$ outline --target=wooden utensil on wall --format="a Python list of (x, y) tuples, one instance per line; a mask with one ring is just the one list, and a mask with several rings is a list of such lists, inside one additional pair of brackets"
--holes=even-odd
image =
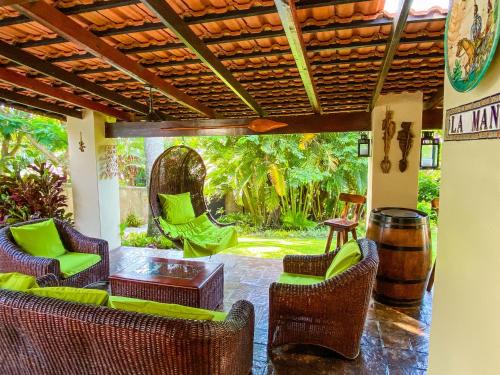
[(407, 158), (411, 148), (413, 144), (413, 140), (414, 136), (411, 130), (412, 122), (402, 122), (401, 129), (398, 133), (397, 139), (399, 142), (399, 146), (402, 152), (402, 158), (399, 162), (399, 169), (401, 172), (405, 172), (408, 166)]
[(393, 120), (393, 112), (388, 109), (386, 111), (386, 116), (382, 124), (382, 128), (384, 132), (383, 136), (384, 144), (384, 158), (381, 163), (381, 168), (384, 174), (389, 173), (391, 167), (391, 163), (389, 159), (390, 145), (391, 141), (395, 134), (396, 126), (395, 122)]

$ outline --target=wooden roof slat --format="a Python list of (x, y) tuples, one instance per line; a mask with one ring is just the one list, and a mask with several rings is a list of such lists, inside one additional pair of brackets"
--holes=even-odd
[(301, 26), (299, 21), (294, 3), (295, 0), (275, 0), (275, 4), (288, 40), (289, 46), (293, 56), (308, 98), (312, 108), (315, 113), (321, 113), (321, 104), (317, 92), (312, 71), (309, 62), (301, 30)]
[(209, 117), (215, 117), (215, 113), (209, 108), (166, 82), (147, 69), (125, 55), (102, 40), (59, 11), (54, 7), (41, 0), (39, 2), (15, 6), (16, 10), (21, 12), (74, 43), (91, 53), (105, 60), (109, 63), (140, 81), (148, 84), (161, 92), (166, 96), (179, 103), (193, 110)]
[(399, 48), (402, 34), (406, 25), (407, 19), (408, 18), (413, 0), (399, 0), (399, 7), (393, 19), (393, 26), (385, 50), (384, 57), (375, 88), (374, 89), (368, 109), (370, 111), (375, 107), (385, 82), (385, 80), (390, 69), (395, 55)]
[[(393, 20), (389, 18), (384, 17), (371, 20), (357, 20), (346, 23), (333, 23), (320, 26), (312, 25), (304, 26), (302, 30), (304, 34), (323, 32), (385, 26), (392, 24)], [(212, 45), (268, 38), (285, 36), (285, 30), (267, 30), (257, 33), (245, 33), (234, 35), (220, 37), (208, 38), (202, 40), (207, 44)], [(100, 31), (93, 31), (94, 34), (101, 37), (106, 36), (124, 35), (130, 33), (150, 31), (164, 29), (165, 25), (161, 22), (157, 23), (145, 23), (141, 25), (131, 25), (120, 28), (112, 28)], [(140, 53), (153, 52), (183, 48), (182, 43), (174, 43), (159, 45), (153, 45), (142, 47), (135, 47), (128, 49), (120, 49), (126, 53)], [(23, 48), (28, 48), (63, 43), (67, 40), (61, 37), (59, 37), (28, 41), (19, 45)], [(408, 23), (439, 21), (444, 21), (446, 17), (424, 16), (409, 16)], [(186, 23), (190, 26), (198, 23)], [(245, 16), (244, 14), (239, 17)]]
[(127, 113), (87, 99), (79, 95), (76, 95), (69, 92), (44, 83), (38, 80), (26, 77), (11, 70), (3, 68), (0, 68), (0, 80), (11, 84), (20, 87), (54, 98), (58, 100), (67, 102), (80, 107), (91, 109), (116, 118), (124, 120), (130, 120), (130, 115)]
[(17, 93), (16, 92), (0, 88), (0, 98), (6, 100), (6, 101), (15, 103), (32, 108), (57, 114), (67, 116), (78, 118), (82, 118), (82, 112), (74, 109), (63, 107), (59, 105), (47, 102), (28, 96)]
[(205, 65), (209, 67), (222, 82), (227, 86), (251, 109), (261, 116), (265, 116), (265, 112), (249, 93), (244, 88), (238, 81), (213, 53), (194, 33), (189, 26), (185, 24), (178, 14), (163, 0), (142, 0), (143, 3), (183, 42)]
[(107, 89), (101, 85), (94, 83), (65, 70), (55, 65), (49, 63), (31, 54), (0, 40), (0, 55), (1, 55), (21, 65), (28, 67), (41, 73), (59, 80), (84, 91), (130, 109), (144, 114), (148, 114), (148, 107), (142, 104), (136, 102), (113, 91)]

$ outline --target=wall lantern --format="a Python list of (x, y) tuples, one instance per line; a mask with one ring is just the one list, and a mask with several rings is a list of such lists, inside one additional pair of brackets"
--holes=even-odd
[(358, 157), (370, 157), (371, 155), (371, 141), (366, 133), (361, 133), (359, 138), (358, 141)]
[(421, 139), (420, 169), (438, 169), (440, 161), (440, 146), (441, 144), (439, 136), (434, 134), (433, 132), (423, 132), (423, 135)]

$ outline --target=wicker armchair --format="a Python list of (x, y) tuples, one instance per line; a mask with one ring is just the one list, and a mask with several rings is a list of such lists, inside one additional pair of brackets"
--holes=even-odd
[[(54, 259), (33, 256), (22, 251), (15, 242), (10, 231), (10, 225), (0, 229), (0, 272), (18, 272), (39, 277), (48, 274), (56, 275), (59, 285), (66, 286), (82, 287), (99, 281), (106, 280), (109, 276), (109, 264), (108, 243), (103, 240), (91, 238), (83, 235), (77, 231), (70, 225), (57, 219), (53, 219), (65, 248), (69, 251), (98, 254), (102, 258), (100, 262), (82, 272), (65, 279), (61, 276), (59, 261)], [(20, 226), (44, 220), (43, 219), (11, 225), (14, 226)]]
[(159, 231), (173, 243), (177, 248), (182, 249), (183, 245), (182, 240), (173, 237), (163, 229), (158, 218), (162, 216), (162, 208), (157, 194), (178, 194), (190, 192), (193, 207), (196, 217), (206, 212), (209, 219), (217, 226), (222, 227), (230, 225), (219, 223), (211, 214), (207, 207), (203, 192), (206, 173), (206, 168), (202, 158), (196, 151), (186, 146), (172, 146), (166, 150), (158, 157), (153, 165), (151, 173), (149, 189), (149, 201), (152, 214), (155, 223)]
[[(361, 339), (379, 262), (375, 242), (361, 238), (358, 242), (362, 250), (363, 258), (359, 263), (346, 271), (332, 278), (320, 283), (312, 285), (295, 285), (275, 283), (270, 285), (269, 305), (270, 309), (268, 339), (268, 350), (286, 344), (311, 344), (326, 347), (350, 359), (356, 358), (359, 353)], [(325, 275), (326, 271), (337, 252), (332, 252), (323, 255), (311, 256), (285, 256), (284, 261), (284, 271), (290, 273), (304, 274), (320, 276)]]
[(116, 310), (105, 307), (73, 303), (0, 289), (0, 374), (18, 375), (25, 374), (72, 374), (141, 375), (146, 374), (169, 375), (244, 375), (251, 373), (253, 352), (254, 312), (253, 305), (246, 301), (235, 302), (225, 321), (202, 321), (174, 319)]

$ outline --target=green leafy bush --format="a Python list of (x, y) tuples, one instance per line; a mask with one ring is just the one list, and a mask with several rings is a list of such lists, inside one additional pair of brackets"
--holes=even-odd
[(66, 221), (71, 222), (71, 214), (66, 212), (67, 206), (67, 198), (64, 192), (64, 187), (66, 182), (66, 178), (56, 173), (52, 167), (46, 162), (36, 162), (28, 167), (26, 171), (16, 167), (7, 169), (5, 173), (0, 176), (0, 223), (7, 224), (25, 221), (38, 218), (57, 218)]
[(129, 213), (126, 218), (125, 221), (126, 226), (129, 227), (139, 227), (143, 225), (144, 223), (143, 219), (137, 215), (133, 213)]
[(439, 170), (432, 171), (420, 171), (419, 176), (419, 183), (418, 202), (431, 202), (435, 198), (439, 198), (440, 182), (441, 174)]
[(122, 246), (139, 247), (146, 247), (160, 249), (168, 249), (173, 248), (172, 242), (163, 236), (159, 235), (153, 237), (147, 236), (147, 234), (143, 232), (139, 233), (130, 233), (122, 237)]

